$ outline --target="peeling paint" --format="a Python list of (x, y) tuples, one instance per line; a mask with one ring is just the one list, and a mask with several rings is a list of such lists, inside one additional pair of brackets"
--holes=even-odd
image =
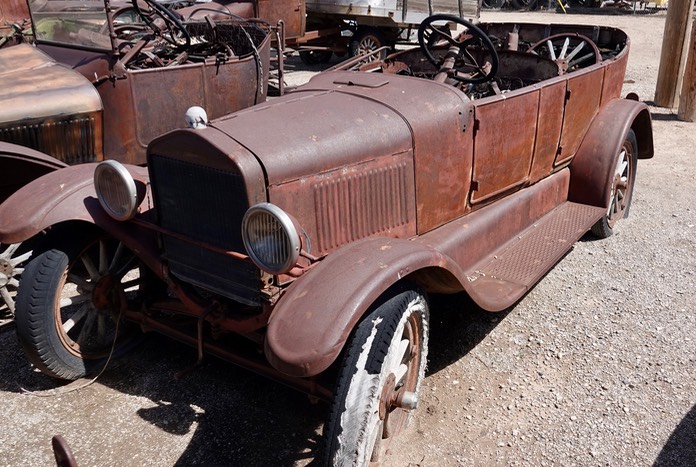
[(422, 317), (424, 339), (419, 370), (419, 377), (415, 391), (417, 395), (425, 373), (427, 358), (428, 323), (425, 317), (427, 306), (424, 297), (418, 296), (405, 307), (391, 341), (379, 374), (369, 374), (365, 368), (370, 351), (375, 344), (376, 333), (383, 319), (379, 318), (372, 321), (372, 331), (361, 349), (349, 387), (340, 421), (342, 432), (338, 439), (339, 446), (333, 460), (333, 465), (342, 465), (359, 466), (368, 465), (374, 446), (375, 440), (381, 425), (379, 415), (379, 400), (382, 389), (389, 374), (395, 373), (402, 360), (402, 356), (397, 353), (406, 321), (414, 313), (420, 313)]

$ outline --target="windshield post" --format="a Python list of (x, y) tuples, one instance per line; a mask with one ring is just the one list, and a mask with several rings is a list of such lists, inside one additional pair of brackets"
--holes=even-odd
[[(111, 43), (112, 52), (114, 57), (118, 58), (120, 57), (120, 53), (114, 26), (114, 20), (113, 11), (111, 7), (110, 0), (104, 0), (106, 14), (109, 33), (109, 36)], [(134, 2), (138, 0), (133, 0)]]

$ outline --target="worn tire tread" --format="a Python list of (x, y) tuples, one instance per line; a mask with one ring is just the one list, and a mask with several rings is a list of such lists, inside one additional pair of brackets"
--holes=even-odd
[[(335, 397), (330, 406), (324, 432), (324, 450), (323, 455), (324, 465), (334, 465), (332, 457), (338, 449), (337, 443), (340, 435), (340, 424), (330, 422), (339, 420), (345, 404), (346, 389), (355, 374), (357, 362), (362, 352), (362, 348), (372, 330), (371, 322), (378, 317), (382, 317), (384, 325), (377, 328), (377, 332), (365, 364), (365, 369), (371, 374), (380, 374), (383, 362), (388, 353), (390, 344), (401, 319), (401, 313), (397, 312), (403, 309), (420, 294), (417, 291), (403, 284), (399, 284), (383, 295), (382, 299), (375, 303), (371, 309), (357, 326), (353, 334), (349, 340), (339, 368), (339, 376), (334, 393)], [(370, 392), (378, 389), (379, 380), (372, 380), (376, 382), (369, 388)], [(368, 407), (364, 406), (365, 411), (359, 416), (367, 416)], [(343, 462), (336, 465), (350, 465)]]
[[(53, 293), (57, 287), (56, 281), (59, 277), (54, 271), (63, 271), (68, 265), (68, 254), (56, 249), (46, 251), (37, 257), (25, 268), (24, 279), (20, 284), (17, 296), (18, 310), (22, 311), (17, 313), (16, 320), (18, 339), (29, 361), (43, 372), (53, 377), (63, 379), (76, 379), (83, 375), (67, 367), (58, 359), (49, 335), (44, 332), (47, 326), (54, 326), (53, 316), (46, 316), (46, 309), (52, 308), (52, 303), (55, 299)], [(46, 319), (50, 319), (51, 323), (45, 323)]]

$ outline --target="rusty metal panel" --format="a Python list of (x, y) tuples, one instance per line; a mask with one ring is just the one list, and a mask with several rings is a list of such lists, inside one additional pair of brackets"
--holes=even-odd
[(0, 100), (3, 104), (0, 110), (0, 122), (19, 121), (28, 118), (37, 118), (69, 114), (97, 112), (101, 110), (101, 102), (99, 96), (92, 85), (88, 80), (64, 66), (58, 63), (42, 52), (27, 44), (20, 45), (4, 50), (0, 58), (0, 77), (4, 83), (12, 83), (11, 86), (4, 85), (0, 87)]
[(101, 111), (87, 114), (72, 114), (48, 118), (32, 119), (25, 119), (5, 125), (0, 125), (0, 141), (18, 144), (49, 154), (58, 160), (71, 165), (79, 163), (94, 162), (102, 159), (102, 126)]
[(0, 4), (0, 25), (7, 23), (11, 23), (23, 20), (29, 18), (29, 13), (26, 0), (3, 0)]
[(628, 59), (628, 54), (626, 49), (619, 58), (605, 66), (604, 71), (604, 76), (601, 100), (601, 105), (602, 107), (612, 100), (620, 97)]
[[(141, 147), (145, 148), (149, 142), (157, 136), (177, 127), (185, 127), (185, 122), (183, 117), (189, 106), (198, 105), (205, 107), (205, 89), (203, 83), (204, 72), (203, 65), (198, 65), (175, 67), (170, 69), (160, 68), (132, 71), (128, 72), (128, 82), (131, 89), (134, 121), (135, 125), (137, 142)], [(171, 120), (176, 118), (176, 123)]]
[(527, 181), (532, 161), (536, 131), (535, 125), (529, 122), (537, 122), (540, 93), (538, 89), (531, 91), (525, 91), (484, 99), (485, 103), (475, 106), (475, 117), (478, 127), (474, 140), (474, 160), (471, 202), (473, 204), (487, 200), (520, 186)]
[(502, 244), (566, 201), (570, 179), (570, 171), (566, 168), (542, 180), (536, 184), (494, 203), (489, 204), (461, 218), (418, 238), (415, 242), (424, 242), (429, 245), (437, 245), (438, 250), (449, 257), (464, 270), (469, 270), (487, 255), (491, 255)]
[(272, 24), (276, 24), (280, 19), (285, 23), (285, 38), (292, 38), (302, 37), (305, 33), (306, 21), (306, 7), (305, 0), (258, 0), (258, 9), (257, 16)]
[(601, 208), (568, 202), (561, 205), (496, 250), (492, 256), (483, 260), (467, 273), (469, 281), (467, 290), (478, 305), (489, 311), (501, 311), (522, 297), (525, 292), (545, 274), (573, 245), (606, 211)]
[(602, 89), (602, 85), (604, 74), (603, 67), (596, 66), (586, 71), (579, 71), (568, 79), (567, 96), (565, 113), (568, 117), (564, 119), (563, 129), (561, 135), (561, 150), (554, 163), (558, 166), (568, 162), (577, 151), (587, 131), (592, 120), (598, 111)]
[(473, 138), (473, 107), (470, 103), (437, 92), (438, 99), (434, 98), (435, 93), (429, 93), (429, 105), (421, 105), (414, 102), (401, 111), (407, 114), (410, 122), (419, 122), (414, 125), (416, 182), (418, 215), (418, 232), (423, 233), (438, 227), (451, 220), (464, 214), (467, 208), (466, 200), (470, 189), (474, 143)]
[(271, 202), (286, 210), (295, 217), (310, 238), (311, 254), (320, 255), (350, 242), (376, 235), (392, 237), (410, 237), (416, 234), (416, 218), (413, 159), (412, 151), (398, 155), (381, 157), (370, 162), (356, 165), (272, 187), (269, 196)]
[[(609, 199), (609, 195), (614, 178), (616, 157), (631, 126), (641, 118), (649, 118), (648, 107), (644, 103), (627, 99), (615, 99), (607, 104), (593, 121), (578, 152), (570, 165), (570, 170), (572, 175), (568, 197), (570, 201), (607, 208)], [(652, 145), (650, 145), (646, 157), (652, 157)], [(647, 121), (648, 131), (652, 130), (649, 121)]]
[[(269, 105), (252, 108), (215, 122), (215, 126), (234, 138), (257, 155), (266, 169), (269, 185), (276, 185), (334, 169), (370, 161), (378, 157), (402, 154), (412, 149), (412, 136), (409, 127), (401, 116), (383, 104), (359, 97), (337, 92), (294, 93), (274, 101)], [(259, 137), (258, 128), (274, 128), (272, 137)]]
[(403, 227), (415, 222), (414, 198), (413, 194), (412, 163), (401, 163), (374, 170), (363, 170), (358, 174), (341, 176), (337, 178), (319, 181), (313, 185), (314, 196), (317, 218), (319, 247), (320, 251), (326, 251), (352, 241), (378, 234), (402, 236)]
[(3, 51), (0, 61), (0, 76), (3, 81), (13, 85), (0, 87), (0, 101), (4, 104), (0, 109), (0, 140), (26, 146), (46, 153), (69, 164), (94, 161), (102, 158), (102, 104), (99, 95), (90, 82), (79, 74), (60, 64), (38, 49), (28, 45), (22, 44)]
[(529, 178), (529, 183), (534, 183), (547, 176), (553, 171), (553, 166), (559, 147), (566, 91), (566, 83), (564, 79), (541, 88), (534, 155)]
[(24, 146), (20, 146), (0, 141), (0, 165), (3, 168), (4, 174), (12, 174), (12, 177), (4, 176), (0, 177), (0, 204), (21, 187), (42, 175), (67, 166), (66, 164), (56, 159), (45, 154), (28, 148)]
[(473, 106), (468, 98), (451, 86), (420, 79), (392, 75), (347, 73), (336, 72), (315, 77), (301, 89), (333, 89), (339, 83), (341, 92), (364, 96), (372, 100), (378, 100), (394, 110), (409, 122), (413, 134), (418, 233), (426, 232), (464, 214), (470, 184), (473, 150)]
[[(161, 68), (127, 71), (125, 79), (102, 83), (97, 87), (104, 103), (104, 150), (106, 158), (137, 164), (144, 163), (146, 145), (156, 137), (171, 130), (185, 127), (184, 114), (189, 107), (198, 105), (206, 109), (210, 120), (265, 100), (267, 88), (268, 76), (260, 75), (258, 62), (253, 55), (242, 59), (229, 61), (219, 66), (212, 62)], [(259, 47), (262, 69), (267, 70), (270, 51), (270, 34)]]

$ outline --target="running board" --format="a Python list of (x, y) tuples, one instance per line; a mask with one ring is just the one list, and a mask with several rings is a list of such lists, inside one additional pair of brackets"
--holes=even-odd
[(465, 287), (476, 303), (487, 311), (501, 311), (513, 305), (563, 257), (572, 247), (607, 211), (603, 208), (570, 202), (565, 202), (550, 212), (491, 254), (486, 256), (467, 272), (469, 284)]

